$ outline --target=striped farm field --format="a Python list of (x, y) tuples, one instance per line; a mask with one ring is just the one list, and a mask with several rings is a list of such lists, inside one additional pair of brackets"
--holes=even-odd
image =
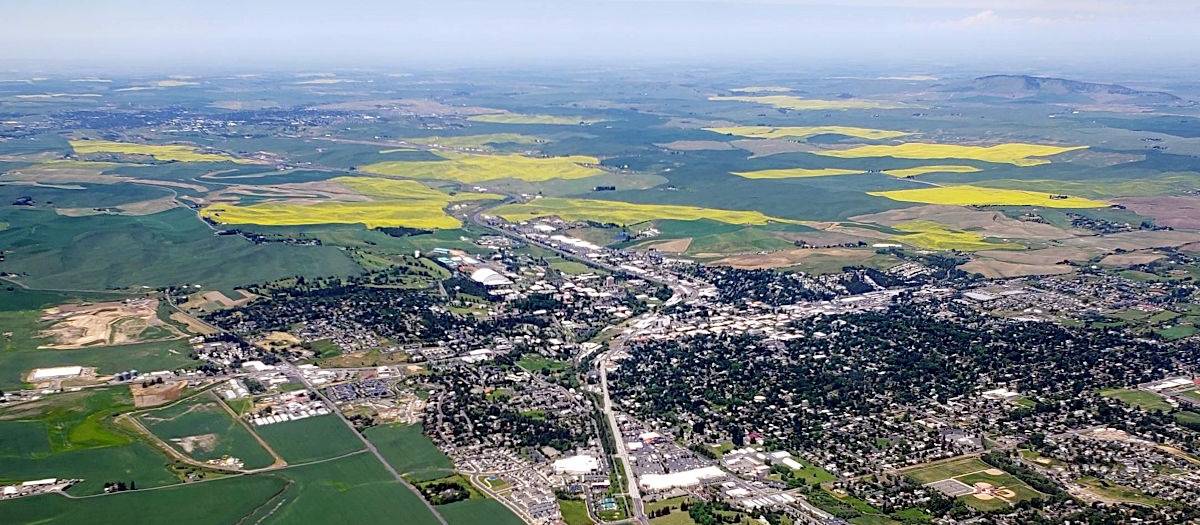
[(359, 171), (375, 174), (423, 179), (435, 179), (471, 183), (500, 179), (515, 179), (530, 182), (545, 181), (555, 179), (578, 179), (607, 173), (594, 166), (600, 164), (596, 157), (580, 155), (556, 157), (530, 157), (514, 154), (481, 155), (451, 152), (435, 152), (444, 160), (428, 161), (385, 161), (360, 167)]
[(919, 143), (914, 142), (895, 145), (868, 145), (845, 149), (814, 152), (819, 155), (842, 158), (890, 157), (908, 159), (965, 159), (996, 163), (1004, 163), (1019, 166), (1032, 166), (1050, 163), (1049, 160), (1031, 157), (1045, 157), (1086, 148), (1088, 146), (1060, 146), (1017, 143), (1007, 143), (987, 147), (949, 144)]
[(869, 195), (884, 197), (894, 200), (904, 202), (966, 206), (1039, 206), (1051, 208), (1097, 208), (1110, 206), (1107, 202), (1077, 197), (1038, 192), (1019, 190), (987, 188), (967, 185), (951, 186), (875, 192), (868, 192)]
[(224, 154), (202, 153), (192, 146), (180, 145), (160, 145), (129, 143), (100, 140), (73, 140), (69, 143), (76, 153), (109, 153), (147, 155), (161, 161), (194, 162), (218, 162), (255, 163), (247, 159), (240, 159)]
[(668, 219), (689, 221), (704, 219), (733, 224), (762, 225), (772, 222), (799, 223), (800, 221), (771, 217), (756, 211), (726, 210), (676, 205), (639, 204), (616, 201), (562, 198), (543, 198), (520, 204), (510, 204), (498, 207), (492, 213), (512, 222), (538, 217), (555, 216), (570, 221), (592, 221), (619, 224), (634, 224), (651, 220)]

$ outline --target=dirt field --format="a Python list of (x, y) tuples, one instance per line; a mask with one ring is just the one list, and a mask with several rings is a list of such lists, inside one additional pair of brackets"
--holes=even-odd
[(60, 215), (76, 217), (80, 216), (104, 214), (130, 215), (134, 216), (149, 215), (177, 207), (180, 204), (171, 197), (162, 198), (136, 202), (105, 209), (89, 208), (56, 208), (55, 212)]
[(645, 243), (639, 246), (638, 249), (655, 249), (661, 252), (678, 253), (686, 252), (694, 239), (689, 237), (663, 241)]
[(254, 343), (257, 346), (264, 348), (282, 348), (300, 344), (301, 340), (294, 336), (285, 332), (270, 332), (264, 336), (264, 338)]
[(1063, 240), (1062, 245), (1094, 250), (1098, 253), (1111, 253), (1118, 249), (1129, 251), (1137, 251), (1151, 248), (1170, 247), (1176, 247), (1192, 243), (1200, 242), (1200, 233), (1180, 231), (1131, 231), (1102, 236), (1082, 237)]
[(1073, 267), (1066, 265), (1046, 265), (1022, 264), (1000, 261), (992, 259), (977, 259), (958, 266), (960, 270), (970, 273), (979, 273), (988, 278), (1004, 278), (1037, 275), (1053, 275), (1069, 273), (1073, 271)]
[(977, 257), (1011, 263), (1033, 265), (1055, 265), (1063, 261), (1079, 262), (1086, 261), (1092, 257), (1092, 253), (1083, 249), (1064, 247), (1056, 247), (1023, 251), (1009, 250), (992, 250), (976, 252)]
[(1163, 196), (1159, 197), (1141, 197), (1116, 199), (1115, 202), (1123, 205), (1135, 213), (1153, 218), (1158, 225), (1179, 228), (1200, 229), (1200, 197), (1192, 196)]
[(1127, 253), (1123, 254), (1111, 254), (1098, 261), (1103, 265), (1124, 267), (1141, 264), (1146, 264), (1165, 257), (1165, 255), (1153, 253)]
[(870, 250), (855, 250), (843, 248), (833, 248), (831, 249), (802, 249), (778, 251), (765, 254), (752, 254), (727, 257), (714, 261), (713, 264), (726, 265), (741, 269), (762, 269), (779, 268), (800, 265), (807, 259), (814, 258), (835, 258), (847, 260), (847, 264), (866, 259), (875, 254)]
[(239, 288), (238, 292), (242, 295), (241, 299), (232, 299), (225, 295), (219, 291), (211, 291), (205, 292), (191, 296), (188, 301), (178, 306), (186, 310), (220, 308), (232, 308), (244, 305), (257, 297)]
[(210, 335), (217, 332), (214, 328), (207, 325), (190, 316), (180, 312), (175, 312), (170, 315), (169, 318), (185, 325), (190, 332), (200, 335)]
[(735, 148), (728, 143), (717, 141), (693, 140), (681, 140), (668, 143), (656, 144), (656, 146), (674, 150), (683, 151), (712, 150), (730, 150)]
[(987, 237), (1006, 239), (1033, 239), (1044, 240), (1063, 239), (1073, 237), (1072, 233), (1049, 224), (1021, 221), (1010, 218), (997, 211), (976, 210), (955, 206), (925, 205), (886, 211), (878, 213), (853, 217), (852, 220), (891, 226), (908, 221), (921, 220), (931, 221), (959, 230), (967, 231)]
[(811, 152), (817, 149), (806, 144), (780, 139), (742, 139), (730, 142), (734, 147), (748, 151), (752, 154), (750, 158), (755, 158), (785, 153), (804, 152)]
[(186, 385), (185, 381), (181, 381), (143, 387), (138, 383), (130, 383), (129, 387), (134, 401), (135, 407), (139, 408), (155, 406), (167, 403), (178, 399)]
[(158, 301), (153, 299), (134, 299), (125, 301), (88, 304), (69, 304), (47, 309), (39, 320), (53, 324), (41, 332), (42, 337), (49, 337), (54, 342), (38, 347), (52, 349), (70, 349), (99, 344), (123, 344), (145, 340), (141, 335), (151, 328), (159, 328), (161, 336), (149, 339), (161, 339), (183, 335), (173, 327), (157, 317)]

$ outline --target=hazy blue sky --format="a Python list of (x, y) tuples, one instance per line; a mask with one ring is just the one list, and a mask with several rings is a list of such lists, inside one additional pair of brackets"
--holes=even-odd
[(425, 1), (197, 0), (183, 1), (77, 0), (0, 1), (0, 61), (5, 67), (43, 65), (261, 67), (446, 65), (451, 66), (555, 64), (567, 61), (590, 64), (669, 61), (699, 64), (756, 61), (789, 64), (846, 62), (873, 65), (965, 64), (1062, 63), (1110, 63), (1114, 69), (1185, 61), (1193, 65), (1200, 54), (1200, 0), (695, 0)]

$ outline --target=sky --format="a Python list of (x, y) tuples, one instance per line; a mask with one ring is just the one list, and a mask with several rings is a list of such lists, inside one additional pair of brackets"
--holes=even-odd
[(1194, 66), (1200, 53), (1200, 0), (514, 0), (340, 1), (284, 0), (156, 0), (0, 0), (0, 67), (14, 69), (94, 68), (98, 69), (263, 67), (288, 68), (327, 67), (506, 67), (573, 64), (590, 66), (671, 63), (702, 65), (740, 64), (800, 68), (806, 65), (890, 66), (896, 69), (938, 66), (999, 67), (1063, 64), (1131, 69)]

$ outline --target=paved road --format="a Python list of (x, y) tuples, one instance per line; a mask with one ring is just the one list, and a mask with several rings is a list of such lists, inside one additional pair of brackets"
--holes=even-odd
[(427, 508), (432, 515), (438, 520), (441, 525), (449, 525), (445, 518), (425, 499), (417, 488), (405, 480), (382, 455), (373, 444), (360, 433), (354, 426), (321, 391), (312, 384), (294, 364), (288, 362), (288, 367), (293, 371), (297, 378), (301, 380), (310, 391), (315, 393), (350, 430), (379, 461), (397, 482), (409, 489)]
[(606, 367), (608, 356), (607, 352), (598, 356), (596, 361), (601, 383), (603, 410), (608, 420), (610, 430), (613, 436), (618, 457), (621, 459), (627, 483), (626, 491), (631, 500), (631, 508), (637, 521), (643, 525), (649, 525), (649, 520), (645, 513), (643, 503), (637, 481), (633, 471), (626, 446), (617, 423), (610, 399)]

